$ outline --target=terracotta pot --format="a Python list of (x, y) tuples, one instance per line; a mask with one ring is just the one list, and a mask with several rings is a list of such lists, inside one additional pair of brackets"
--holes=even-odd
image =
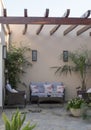
[(70, 108), (70, 111), (72, 115), (77, 117), (81, 116), (82, 112), (82, 109), (79, 108), (79, 109)]

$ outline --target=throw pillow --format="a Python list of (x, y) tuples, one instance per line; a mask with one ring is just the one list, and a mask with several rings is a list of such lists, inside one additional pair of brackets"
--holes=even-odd
[(12, 89), (12, 93), (18, 93), (18, 91), (14, 89)]
[(59, 93), (63, 93), (64, 89), (64, 86), (62, 85), (58, 85), (57, 88), (57, 92)]
[(33, 93), (38, 93), (39, 91), (38, 86), (36, 85), (31, 85), (32, 94)]
[(91, 89), (90, 87), (87, 91), (87, 93), (91, 93)]
[(52, 84), (44, 84), (45, 93), (52, 93), (53, 89)]
[(9, 83), (6, 85), (6, 89), (10, 92), (12, 92), (12, 88), (10, 84)]
[(7, 84), (6, 87), (7, 90), (12, 93), (18, 93), (18, 91), (14, 89), (13, 90), (10, 84)]

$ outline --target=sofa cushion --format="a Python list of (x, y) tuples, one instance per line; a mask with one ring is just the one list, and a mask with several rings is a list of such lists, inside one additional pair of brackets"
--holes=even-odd
[(31, 85), (35, 85), (38, 86), (39, 91), (40, 93), (44, 93), (44, 86), (43, 85), (47, 83), (44, 82), (31, 82), (30, 85), (31, 88)]
[(60, 93), (56, 92), (53, 96), (54, 97), (63, 97), (64, 93)]
[(47, 97), (47, 93), (42, 93), (38, 92), (40, 93), (33, 93), (30, 95), (34, 96), (43, 97)]
[(36, 85), (31, 85), (32, 94), (33, 93), (38, 93), (39, 91), (38, 86)]
[(44, 84), (45, 93), (52, 93), (53, 92), (53, 88), (52, 84)]

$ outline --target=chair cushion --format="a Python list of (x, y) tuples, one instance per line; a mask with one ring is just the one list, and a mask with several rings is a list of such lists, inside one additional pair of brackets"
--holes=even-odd
[(18, 91), (14, 89), (10, 90), (13, 92), (11, 93), (18, 93)]

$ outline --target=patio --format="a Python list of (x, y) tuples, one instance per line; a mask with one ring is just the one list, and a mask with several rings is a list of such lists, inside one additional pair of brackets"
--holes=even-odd
[[(39, 108), (37, 104), (33, 104), (31, 105), (27, 105), (26, 108), (22, 109), (22, 107), (20, 110), (23, 114), (25, 111), (26, 115), (26, 121), (25, 123), (30, 120), (30, 122), (34, 124), (37, 123), (37, 124), (34, 130), (91, 130), (91, 120), (83, 120), (82, 117), (72, 117), (69, 112), (66, 111), (66, 105), (63, 106), (62, 104), (40, 104)], [(16, 109), (4, 109), (4, 111), (8, 116), (9, 117), (10, 117), (12, 113), (16, 111)], [(3, 130), (4, 128), (4, 124), (1, 117), (0, 120), (0, 130)], [(0, 117), (2, 113), (0, 110)]]

